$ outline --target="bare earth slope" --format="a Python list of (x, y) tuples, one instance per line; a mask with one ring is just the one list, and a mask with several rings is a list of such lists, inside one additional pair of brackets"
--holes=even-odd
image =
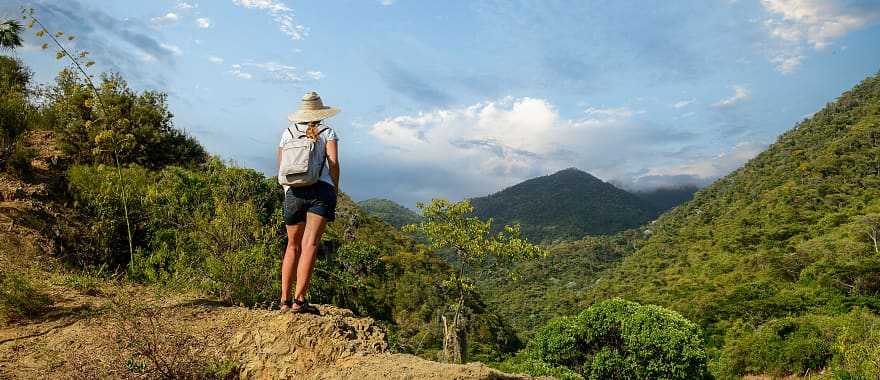
[[(25, 323), (11, 323), (0, 327), (0, 378), (131, 378), (180, 377), (203, 371), (204, 363), (228, 363), (232, 368), (228, 376), (256, 379), (517, 379), (524, 377), (504, 374), (478, 363), (455, 365), (433, 362), (410, 355), (390, 353), (385, 338), (385, 333), (372, 319), (356, 317), (349, 310), (321, 305), (322, 316), (219, 306), (207, 301), (166, 294), (144, 301), (144, 295), (156, 290), (125, 286), (105, 286), (101, 293), (115, 293), (112, 300), (102, 296), (89, 296), (58, 287), (51, 296), (59, 300), (43, 318)], [(133, 299), (148, 303), (134, 306), (124, 303)]]

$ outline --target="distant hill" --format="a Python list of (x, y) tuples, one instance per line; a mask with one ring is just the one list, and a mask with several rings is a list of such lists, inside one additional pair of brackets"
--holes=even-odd
[(492, 195), (472, 199), (471, 203), (475, 210), (476, 215), (482, 218), (493, 218), (496, 226), (519, 223), (525, 236), (533, 241), (576, 240), (588, 235), (611, 234), (645, 224), (656, 215), (655, 207), (645, 200), (618, 188), (576, 168), (569, 168), (550, 175), (534, 178), (510, 187)]
[(393, 201), (385, 199), (374, 198), (358, 202), (358, 206), (365, 212), (376, 217), (397, 228), (410, 224), (418, 223), (421, 219), (419, 215), (415, 212)]
[(660, 188), (648, 191), (639, 191), (632, 193), (634, 194), (649, 204), (654, 207), (654, 216), (656, 217), (669, 210), (692, 199), (694, 195), (699, 189), (696, 185), (685, 185), (676, 187)]

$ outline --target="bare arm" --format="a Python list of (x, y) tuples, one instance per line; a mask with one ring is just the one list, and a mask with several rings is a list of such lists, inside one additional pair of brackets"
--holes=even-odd
[(327, 158), (329, 166), (331, 179), (332, 179), (337, 192), (339, 191), (340, 167), (338, 156), (338, 144), (337, 140), (329, 140), (326, 144), (326, 150)]
[(276, 155), (277, 163), (277, 167), (276, 172), (280, 172), (281, 159), (282, 151), (280, 147), (278, 148), (277, 149)]

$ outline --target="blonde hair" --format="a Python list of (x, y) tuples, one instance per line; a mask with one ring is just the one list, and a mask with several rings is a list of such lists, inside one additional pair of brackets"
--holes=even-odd
[(318, 127), (321, 123), (321, 121), (316, 121), (318, 122), (311, 122), (307, 123), (308, 126), (305, 132), (306, 137), (310, 139), (315, 140), (318, 138), (318, 131), (319, 131)]

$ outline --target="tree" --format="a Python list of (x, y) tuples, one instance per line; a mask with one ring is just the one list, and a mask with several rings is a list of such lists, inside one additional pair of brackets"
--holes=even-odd
[(865, 226), (865, 235), (872, 241), (875, 254), (880, 254), (880, 244), (877, 243), (880, 242), (880, 214), (872, 214), (863, 216), (859, 219), (861, 223)]
[(540, 329), (525, 351), (511, 361), (516, 371), (523, 371), (536, 375), (554, 375), (560, 378), (607, 379), (710, 379), (707, 366), (708, 357), (699, 327), (676, 312), (655, 305), (643, 305), (620, 299), (612, 299), (599, 302), (584, 310), (577, 316), (555, 318)]
[(31, 108), (28, 99), (27, 87), (30, 80), (31, 74), (23, 64), (16, 59), (0, 55), (0, 169), (6, 170), (12, 160), (20, 139), (28, 126), (28, 114)]
[(0, 23), (0, 50), (13, 50), (18, 47), (22, 46), (21, 33), (22, 29), (23, 29), (21, 24), (14, 20), (5, 20)]
[(444, 199), (434, 199), (428, 204), (418, 203), (417, 207), (422, 211), (423, 220), (419, 223), (403, 227), (405, 232), (420, 233), (426, 237), (430, 249), (434, 251), (451, 250), (457, 267), (442, 284), (452, 296), (449, 308), (452, 314), (450, 319), (446, 314), (442, 315), (444, 330), (443, 354), (448, 362), (459, 363), (466, 359), (466, 343), (463, 338), (467, 325), (465, 309), (468, 298), (474, 294), (474, 278), (478, 275), (492, 271), (497, 268), (505, 268), (514, 262), (545, 255), (545, 251), (521, 238), (519, 226), (505, 226), (502, 231), (494, 235), (490, 234), (492, 220), (483, 221), (476, 217), (471, 216), (473, 209), (467, 200), (456, 203), (452, 203)]

